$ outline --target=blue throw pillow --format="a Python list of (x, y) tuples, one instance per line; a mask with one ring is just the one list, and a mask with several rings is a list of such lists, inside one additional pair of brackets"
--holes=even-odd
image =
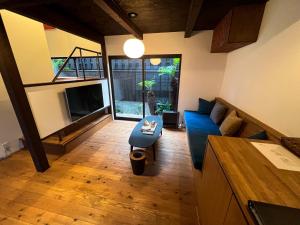
[(265, 131), (261, 131), (261, 132), (255, 134), (249, 137), (249, 139), (253, 139), (264, 140), (268, 140), (268, 137)]
[(204, 99), (200, 98), (199, 97), (199, 102), (198, 113), (203, 114), (208, 114), (208, 116), (211, 112), (215, 104), (215, 100), (211, 101), (210, 102)]

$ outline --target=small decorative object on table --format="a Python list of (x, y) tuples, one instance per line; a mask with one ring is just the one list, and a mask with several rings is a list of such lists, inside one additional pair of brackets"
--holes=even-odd
[(155, 131), (157, 124), (155, 121), (151, 121), (150, 124), (148, 120), (145, 120), (143, 125), (141, 129), (141, 132), (144, 134), (153, 135)]

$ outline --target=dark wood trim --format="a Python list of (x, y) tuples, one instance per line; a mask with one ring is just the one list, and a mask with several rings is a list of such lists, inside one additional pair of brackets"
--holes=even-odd
[(141, 30), (129, 19), (127, 14), (115, 1), (109, 0), (94, 0), (95, 5), (96, 5), (100, 8), (114, 20), (119, 24), (126, 30), (130, 33), (134, 35), (135, 37), (139, 39), (143, 39), (143, 34)]
[(191, 2), (188, 15), (185, 32), (185, 36), (183, 37), (187, 38), (191, 37), (193, 29), (195, 25), (201, 9), (203, 4), (203, 0), (191, 0)]
[(96, 78), (98, 79), (94, 79), (78, 80), (65, 81), (57, 82), (47, 82), (43, 83), (29, 84), (25, 84), (22, 86), (26, 88), (33, 87), (41, 86), (58, 85), (70, 83), (76, 83), (87, 82), (94, 81), (107, 80), (107, 78)]
[(0, 68), (2, 77), (14, 109), (25, 139), (33, 161), (37, 171), (42, 172), (48, 169), (49, 165), (40, 137), (33, 115), (30, 106), (20, 75), (9, 41), (3, 22), (1, 15), (0, 16)]

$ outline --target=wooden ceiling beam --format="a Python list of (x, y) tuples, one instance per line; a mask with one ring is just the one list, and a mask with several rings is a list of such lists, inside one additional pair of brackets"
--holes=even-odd
[(60, 1), (58, 0), (0, 0), (0, 9), (9, 9), (23, 7), (29, 7), (46, 4), (50, 4)]
[(187, 38), (191, 37), (192, 33), (193, 30), (196, 23), (198, 17), (203, 4), (203, 1), (205, 0), (191, 0), (191, 2), (188, 15), (185, 32), (185, 36), (183, 37)]
[(73, 17), (68, 15), (67, 13), (61, 12), (57, 9), (48, 6), (44, 6), (40, 5), (42, 6), (38, 6), (30, 8), (17, 8), (10, 10), (12, 11), (35, 20), (51, 26), (65, 31), (73, 34), (90, 40), (99, 43), (105, 38), (102, 33), (94, 28), (82, 23), (75, 18), (71, 18)]
[(94, 0), (94, 3), (100, 8), (114, 20), (119, 24), (126, 30), (130, 33), (134, 35), (135, 37), (139, 39), (143, 39), (143, 34), (141, 30), (129, 19), (127, 13), (113, 0)]

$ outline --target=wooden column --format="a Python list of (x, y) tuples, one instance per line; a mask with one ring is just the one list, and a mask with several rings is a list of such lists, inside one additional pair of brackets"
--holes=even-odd
[(37, 171), (42, 172), (48, 169), (49, 165), (34, 119), (20, 75), (9, 41), (3, 22), (1, 15), (0, 16), (0, 68), (1, 74), (11, 101), (24, 136), (35, 166)]
[[(110, 80), (108, 72), (108, 66), (107, 57), (106, 48), (105, 39), (103, 38), (102, 37), (100, 41), (101, 47), (102, 58), (104, 74), (105, 78), (107, 78), (108, 85), (109, 91), (109, 98), (111, 102)], [(110, 103), (109, 112), (110, 113), (112, 113), (112, 103)]]

